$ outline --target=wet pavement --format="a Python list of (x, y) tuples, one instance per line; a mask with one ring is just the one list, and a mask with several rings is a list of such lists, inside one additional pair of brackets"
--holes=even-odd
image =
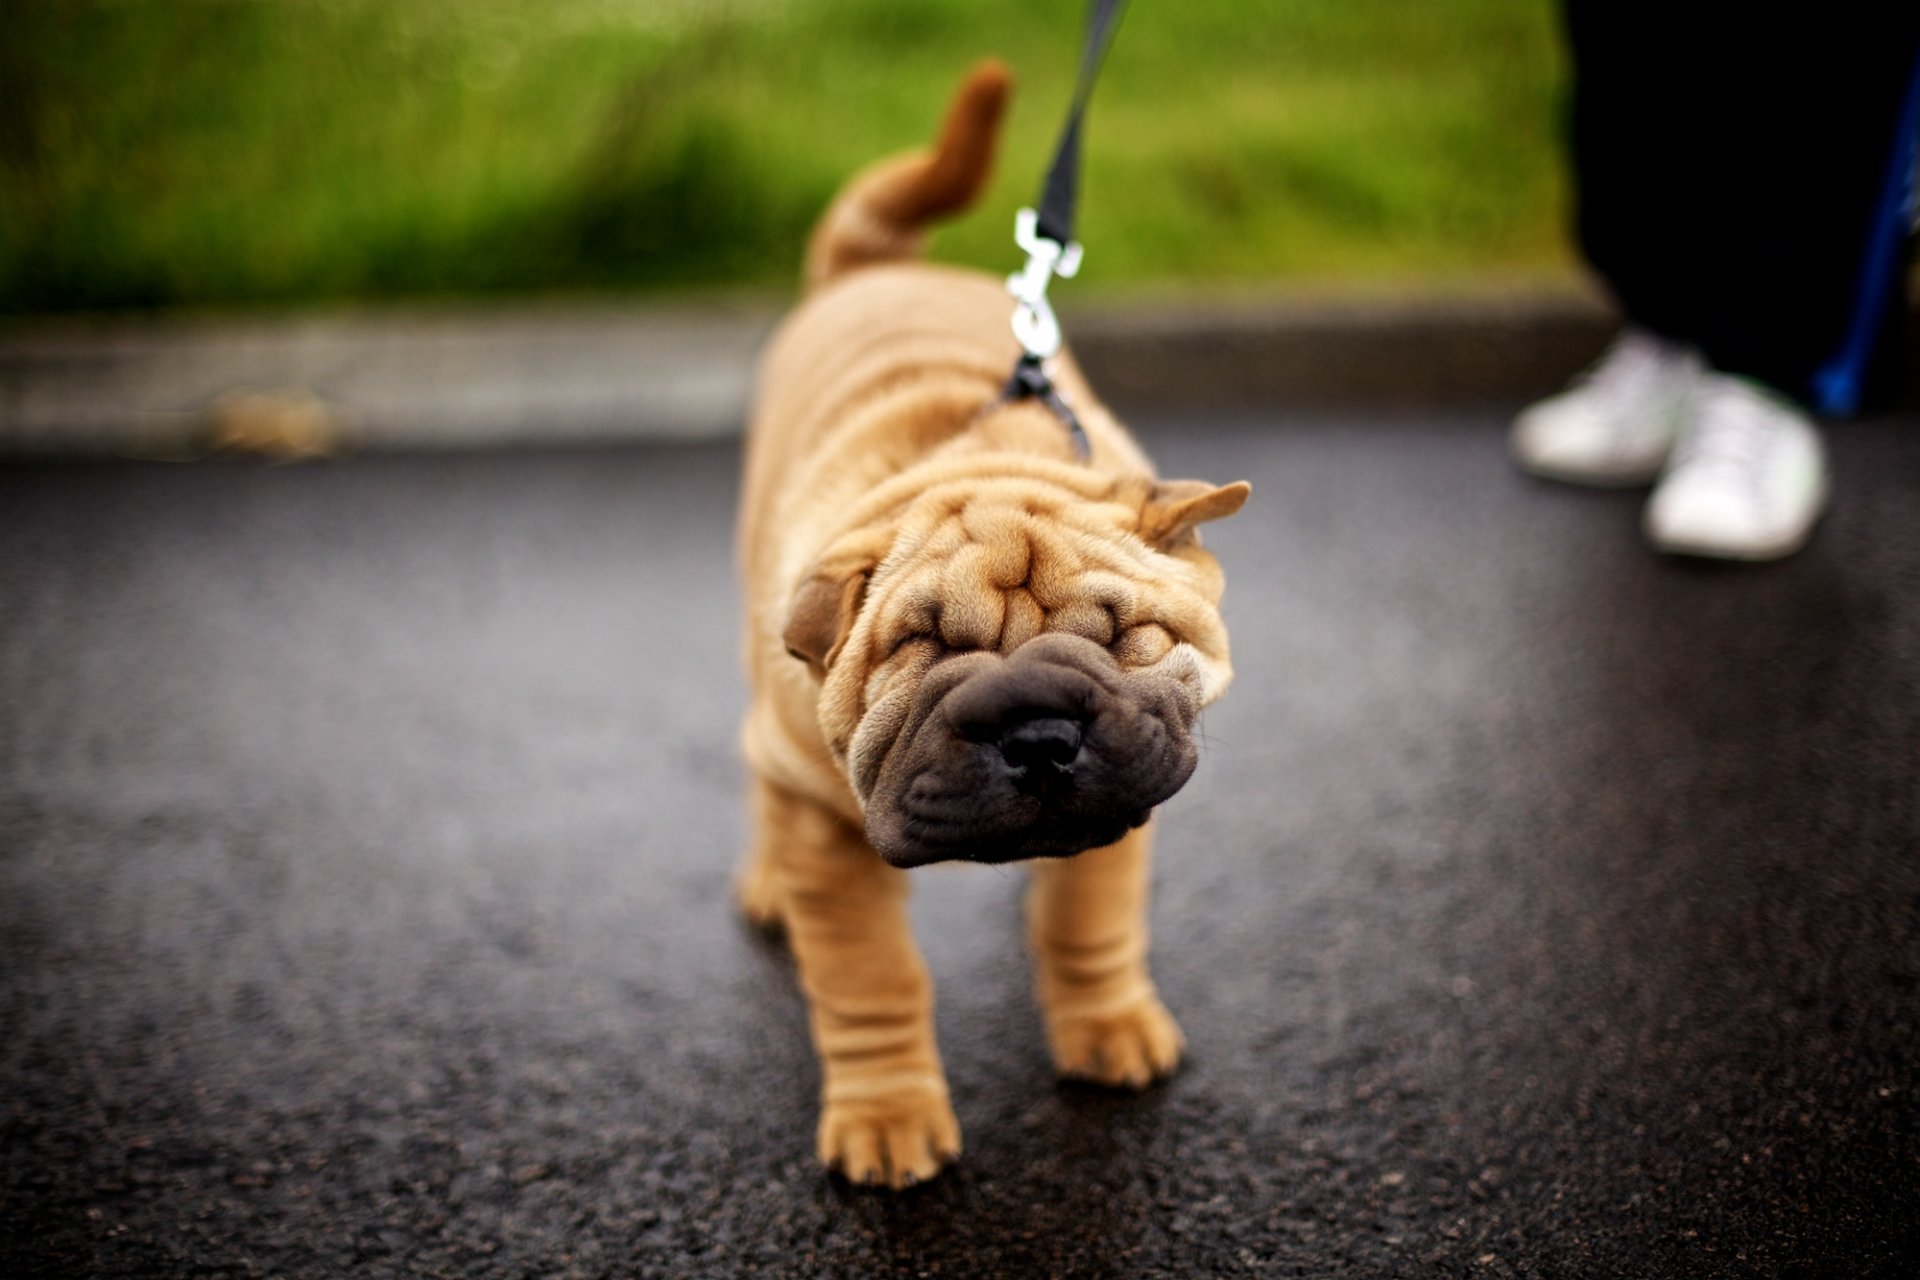
[(1920, 421), (1882, 419), (1836, 431), (1837, 507), (1804, 555), (1765, 569), (1661, 560), (1639, 544), (1636, 495), (1553, 489), (1511, 472), (1496, 415), (1145, 422), (1140, 431), (1168, 473), (1254, 481), (1255, 501), (1207, 537), (1227, 567), (1238, 684), (1208, 718), (1201, 770), (1164, 812), (1154, 911), (1156, 975), (1192, 1046), (1181, 1075), (1138, 1098), (1054, 1084), (1023, 959), (1017, 869), (916, 872), (916, 920), (939, 989), (939, 1027), (968, 1153), (951, 1175), (903, 1197), (850, 1189), (819, 1174), (810, 1154), (817, 1076), (788, 959), (731, 915), (726, 883), (743, 838), (730, 445), (376, 458), (284, 468), (237, 463), (10, 466), (0, 479), (0, 1274), (25, 1277), (206, 1276), (1912, 1276), (1920, 1241)]

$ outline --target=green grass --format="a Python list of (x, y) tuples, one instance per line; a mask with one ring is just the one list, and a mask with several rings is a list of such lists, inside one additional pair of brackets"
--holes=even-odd
[[(938, 236), (939, 256), (1011, 270), (1010, 213), (1036, 190), (1077, 59), (1081, 5), (983, 0), (13, 0), (0, 15), (0, 311), (548, 291), (787, 285), (807, 226), (844, 176), (869, 160), (928, 138), (952, 86), (975, 57), (1000, 54), (1022, 81), (1000, 173), (985, 208)], [(1136, 0), (1118, 36), (1091, 117), (1082, 203), (1087, 287), (1433, 277), (1564, 265), (1557, 101), (1563, 69), (1549, 0)]]

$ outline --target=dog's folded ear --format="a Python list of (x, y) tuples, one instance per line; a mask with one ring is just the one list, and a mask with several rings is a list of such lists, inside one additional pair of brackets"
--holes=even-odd
[(835, 566), (825, 563), (807, 577), (795, 593), (782, 638), (790, 655), (803, 660), (818, 674), (823, 675), (848, 637), (865, 593), (871, 566), (863, 564)]
[(1242, 507), (1251, 494), (1251, 485), (1243, 480), (1220, 486), (1197, 480), (1155, 481), (1142, 507), (1139, 533), (1142, 539), (1155, 548), (1166, 550), (1191, 542), (1194, 527), (1202, 523), (1230, 516)]

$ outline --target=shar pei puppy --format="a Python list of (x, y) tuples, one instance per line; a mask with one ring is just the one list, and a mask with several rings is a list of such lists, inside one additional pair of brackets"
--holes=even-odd
[(1062, 1075), (1132, 1089), (1174, 1069), (1183, 1043), (1146, 970), (1149, 817), (1194, 771), (1193, 720), (1229, 683), (1228, 638), (1218, 611), (1224, 577), (1194, 527), (1239, 509), (1249, 486), (1158, 480), (1147, 458), (1062, 354), (1053, 377), (1085, 429), (1090, 455), (1082, 459), (1063, 420), (1041, 402), (1001, 397), (1019, 350), (1010, 332), (1011, 303), (999, 280), (915, 261), (923, 227), (970, 204), (986, 179), (1009, 82), (1000, 66), (983, 64), (961, 86), (934, 150), (887, 160), (851, 180), (811, 235), (804, 297), (764, 352), (750, 430), (740, 528), (752, 693), (744, 740), (754, 779), (752, 843), (736, 888), (747, 916), (785, 931), (797, 960), (824, 1077), (818, 1155), (854, 1182), (904, 1187), (932, 1177), (961, 1150), (934, 1034), (930, 980), (908, 929), (906, 869), (949, 860), (994, 863), (1031, 860), (1030, 935), (1052, 1056)]

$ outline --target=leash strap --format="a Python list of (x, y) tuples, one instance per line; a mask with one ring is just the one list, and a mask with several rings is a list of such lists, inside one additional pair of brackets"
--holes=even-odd
[(1053, 275), (1071, 278), (1079, 270), (1081, 247), (1072, 237), (1077, 209), (1082, 120), (1126, 0), (1090, 0), (1086, 36), (1075, 91), (1041, 193), (1038, 209), (1021, 209), (1016, 220), (1015, 242), (1029, 254), (1024, 270), (1008, 278), (1007, 287), (1016, 300), (1013, 329), (1024, 350), (997, 403), (1038, 398), (1068, 429), (1078, 459), (1085, 462), (1090, 456), (1089, 442), (1073, 411), (1054, 386), (1044, 364), (1059, 350), (1062, 334), (1045, 292)]
[(1076, 215), (1081, 144), (1081, 125), (1090, 96), (1125, 5), (1125, 0), (1091, 0), (1088, 13), (1087, 31), (1075, 92), (1042, 192), (1038, 208), (1037, 228), (1040, 235), (1062, 246), (1071, 245)]

